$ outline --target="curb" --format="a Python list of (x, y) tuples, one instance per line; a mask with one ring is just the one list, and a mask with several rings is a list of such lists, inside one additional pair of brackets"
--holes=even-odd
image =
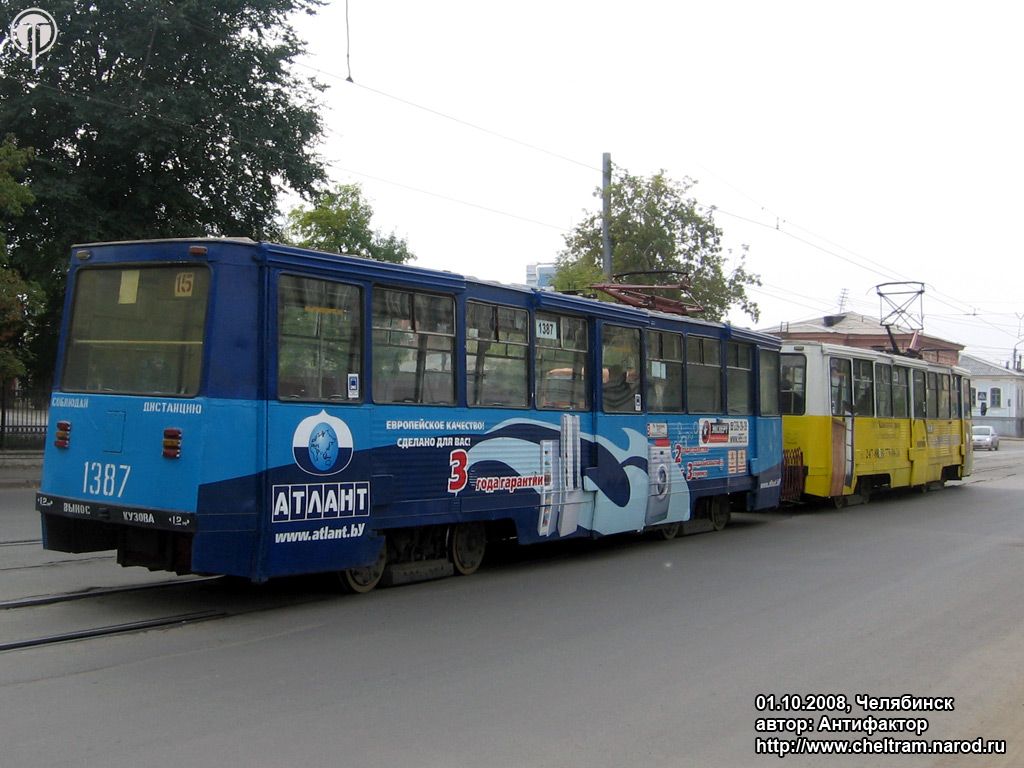
[(0, 490), (11, 489), (24, 489), (29, 488), (38, 490), (40, 483), (38, 479), (23, 478), (25, 479), (12, 479), (0, 480)]

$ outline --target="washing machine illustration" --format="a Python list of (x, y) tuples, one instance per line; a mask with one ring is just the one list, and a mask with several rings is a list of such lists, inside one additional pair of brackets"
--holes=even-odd
[(648, 459), (649, 493), (645, 521), (645, 525), (653, 525), (664, 521), (668, 518), (672, 487), (672, 460), (671, 449), (666, 446), (650, 445)]
[(541, 470), (544, 478), (538, 523), (538, 536), (550, 536), (557, 532), (561, 536), (568, 536), (577, 530), (579, 523), (579, 511), (585, 500), (582, 484), (580, 440), (580, 416), (573, 414), (562, 414), (559, 439), (542, 441), (540, 445), (541, 455)]
[(557, 441), (548, 440), (540, 442), (541, 460), (541, 470), (543, 478), (538, 523), (538, 536), (550, 536), (558, 527), (558, 521), (560, 504), (558, 503), (561, 490), (561, 475)]

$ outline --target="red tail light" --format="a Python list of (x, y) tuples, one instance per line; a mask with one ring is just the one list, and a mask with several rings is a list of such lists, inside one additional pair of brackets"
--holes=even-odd
[(173, 459), (179, 458), (181, 454), (182, 432), (181, 428), (166, 428), (163, 433), (163, 457)]
[(57, 430), (54, 443), (56, 447), (64, 449), (69, 448), (70, 440), (71, 422), (64, 420), (57, 422)]

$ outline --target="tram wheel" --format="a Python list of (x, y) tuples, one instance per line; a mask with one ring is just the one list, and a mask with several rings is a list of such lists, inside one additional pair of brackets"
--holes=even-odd
[(479, 522), (456, 524), (449, 529), (449, 539), (448, 543), (449, 557), (457, 574), (462, 575), (471, 575), (478, 570), (484, 558), (487, 543), (485, 526)]
[(656, 532), (657, 535), (664, 540), (670, 540), (676, 538), (679, 534), (681, 530), (681, 523), (675, 522), (659, 527)]
[(721, 531), (727, 526), (731, 518), (728, 499), (725, 497), (716, 497), (711, 500), (710, 519), (713, 527), (715, 531)]
[(384, 573), (387, 559), (387, 543), (382, 543), (379, 556), (375, 562), (367, 566), (348, 569), (338, 572), (337, 576), (342, 589), (347, 592), (361, 594), (371, 591), (379, 584)]

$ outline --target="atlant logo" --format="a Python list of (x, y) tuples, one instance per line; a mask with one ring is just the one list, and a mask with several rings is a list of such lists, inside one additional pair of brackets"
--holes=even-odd
[(318, 414), (304, 419), (297, 426), (293, 436), (293, 455), (296, 463), (301, 469), (309, 474), (323, 476), (336, 474), (342, 471), (349, 465), (354, 451), (352, 433), (344, 422), (323, 410)]

